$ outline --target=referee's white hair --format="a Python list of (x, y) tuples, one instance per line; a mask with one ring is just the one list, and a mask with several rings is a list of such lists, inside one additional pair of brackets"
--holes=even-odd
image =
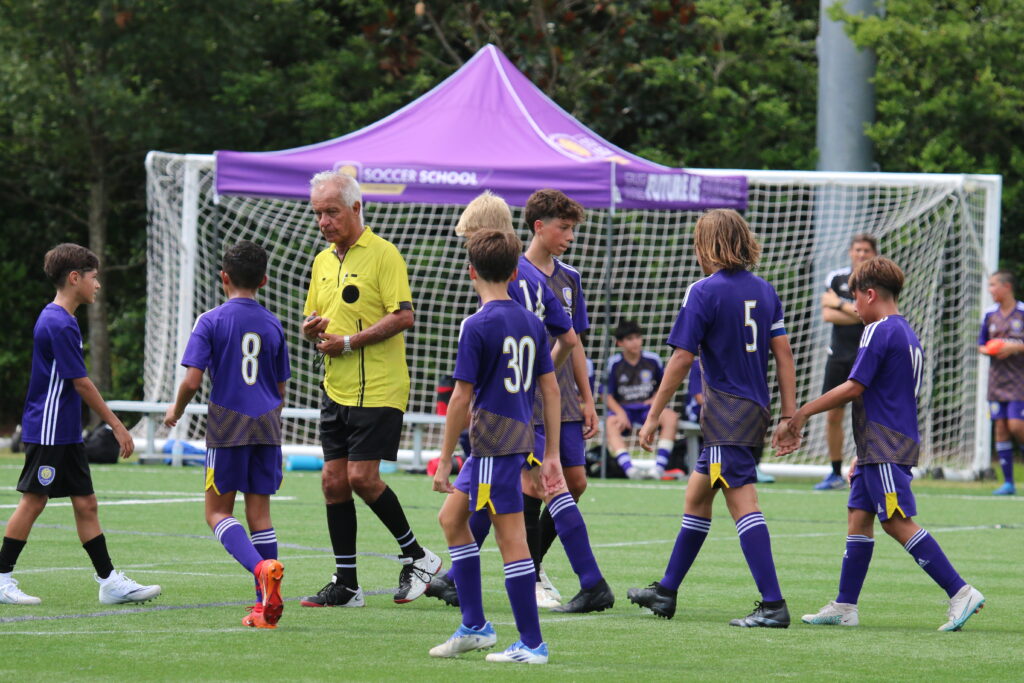
[(350, 175), (339, 170), (318, 172), (310, 179), (310, 189), (312, 190), (328, 183), (333, 183), (338, 190), (339, 199), (349, 208), (357, 202), (362, 202), (362, 195), (360, 186), (357, 180)]

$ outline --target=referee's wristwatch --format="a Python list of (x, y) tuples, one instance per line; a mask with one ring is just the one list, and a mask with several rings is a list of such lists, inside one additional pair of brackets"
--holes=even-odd
[(347, 354), (352, 353), (353, 349), (351, 345), (351, 336), (346, 334), (343, 338), (343, 348), (342, 353)]

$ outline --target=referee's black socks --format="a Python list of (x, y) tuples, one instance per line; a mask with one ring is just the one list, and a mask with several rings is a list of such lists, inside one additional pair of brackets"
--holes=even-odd
[(374, 502), (367, 504), (392, 534), (402, 550), (402, 554), (419, 560), (425, 555), (424, 551), (417, 541), (411, 529), (399, 500), (395, 493), (388, 486)]

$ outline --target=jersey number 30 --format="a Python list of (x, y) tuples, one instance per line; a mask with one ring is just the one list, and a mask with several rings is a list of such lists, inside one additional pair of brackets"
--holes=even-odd
[(247, 385), (252, 385), (256, 384), (259, 369), (258, 364), (259, 362), (258, 355), (261, 349), (261, 337), (256, 333), (250, 332), (243, 335), (241, 343), (242, 351), (241, 373), (243, 380)]
[(510, 336), (504, 339), (502, 351), (509, 356), (508, 366), (512, 371), (512, 377), (505, 377), (504, 384), (506, 389), (509, 393), (528, 392), (532, 386), (533, 372), (536, 356), (536, 346), (534, 340), (530, 337), (522, 337), (518, 341)]

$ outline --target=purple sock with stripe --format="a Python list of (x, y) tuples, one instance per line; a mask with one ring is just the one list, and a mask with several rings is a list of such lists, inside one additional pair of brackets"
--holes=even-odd
[(633, 467), (629, 451), (624, 450), (615, 455), (616, 462), (623, 471), (628, 473)]
[(925, 529), (919, 529), (904, 546), (922, 569), (944, 590), (951, 599), (966, 583), (955, 570), (937, 542), (930, 535)]
[(486, 623), (482, 602), (481, 571), (479, 549), (475, 543), (458, 546), (449, 546), (451, 565), (447, 575), (455, 581), (462, 618), (463, 625), (473, 628), (480, 628)]
[(1013, 465), (1013, 442), (996, 442), (996, 450), (1002, 472), (1003, 472), (1005, 482), (1012, 484), (1014, 483)]
[(213, 530), (215, 535), (229, 553), (244, 567), (251, 573), (255, 570), (257, 564), (263, 559), (254, 546), (242, 525), (233, 517), (228, 516), (217, 523)]
[(517, 629), (524, 644), (531, 648), (537, 648), (543, 641), (541, 634), (535, 592), (536, 575), (532, 558), (528, 558), (504, 564), (505, 585)]
[(582, 516), (570, 493), (566, 492), (554, 497), (548, 504), (547, 508), (554, 522), (558, 536), (562, 543), (572, 568), (579, 578), (581, 589), (588, 589), (599, 583), (603, 578), (590, 546), (588, 531)]
[(710, 530), (711, 520), (694, 515), (684, 514), (680, 530), (678, 534), (663, 577), (659, 583), (664, 587), (673, 590), (677, 590), (694, 562)]
[(740, 545), (763, 601), (770, 602), (782, 600), (771, 548), (770, 536), (766, 522), (762, 513), (758, 511), (746, 514), (735, 522), (740, 541)]
[(848, 535), (843, 556), (838, 595), (836, 599), (837, 603), (857, 604), (872, 557), (874, 546), (874, 539), (864, 535)]
[[(259, 531), (250, 531), (250, 537), (254, 547), (263, 559), (277, 559), (278, 553), (276, 531), (272, 527)], [(256, 594), (257, 602), (262, 602), (262, 594), (259, 588), (259, 582), (256, 580)]]

